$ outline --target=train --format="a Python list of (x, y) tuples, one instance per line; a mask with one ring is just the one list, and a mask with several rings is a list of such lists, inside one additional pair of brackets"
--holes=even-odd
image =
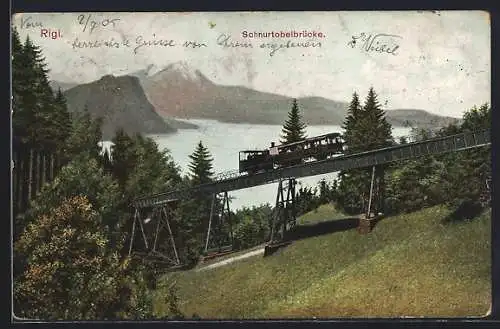
[(299, 142), (277, 145), (272, 141), (270, 148), (263, 150), (245, 150), (239, 152), (239, 173), (253, 174), (301, 164), (309, 162), (325, 160), (325, 159), (344, 154), (347, 147), (340, 133), (335, 132), (314, 137), (308, 138)]

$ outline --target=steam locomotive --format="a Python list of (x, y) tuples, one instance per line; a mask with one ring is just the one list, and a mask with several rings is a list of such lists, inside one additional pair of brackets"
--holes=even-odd
[(248, 150), (239, 152), (239, 173), (247, 172), (250, 175), (260, 172), (267, 171), (314, 161), (320, 161), (343, 153), (346, 148), (345, 142), (342, 138), (340, 133), (330, 133), (324, 135), (308, 138), (302, 141), (275, 146), (274, 142), (271, 143), (271, 148), (264, 150)]

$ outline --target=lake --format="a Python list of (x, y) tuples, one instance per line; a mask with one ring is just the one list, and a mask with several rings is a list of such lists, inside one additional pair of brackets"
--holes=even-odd
[[(182, 168), (183, 173), (187, 173), (190, 160), (188, 155), (192, 154), (200, 140), (208, 148), (214, 159), (213, 164), (215, 173), (238, 169), (238, 152), (245, 149), (263, 149), (268, 147), (273, 140), (278, 144), (282, 127), (277, 125), (264, 125), (223, 123), (213, 120), (198, 120), (192, 119), (183, 121), (195, 124), (200, 127), (196, 129), (182, 129), (173, 134), (161, 135), (150, 135), (158, 144), (161, 149), (168, 149), (176, 163)], [(277, 183), (230, 192), (230, 196), (234, 197), (231, 205), (232, 211), (245, 206), (249, 207), (267, 203), (274, 204), (276, 196)], [(307, 135), (311, 137), (333, 132), (341, 132), (340, 126), (310, 126), (306, 129)], [(322, 178), (329, 180), (336, 178), (336, 173), (315, 176), (298, 179), (299, 184), (315, 187)], [(411, 128), (396, 127), (393, 131), (393, 137), (408, 136)]]

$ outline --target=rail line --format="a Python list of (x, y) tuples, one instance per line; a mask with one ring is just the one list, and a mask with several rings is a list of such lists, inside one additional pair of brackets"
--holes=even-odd
[(213, 182), (185, 189), (172, 191), (139, 198), (132, 202), (132, 206), (136, 208), (144, 208), (164, 204), (176, 200), (187, 198), (197, 194), (210, 194), (233, 191), (276, 182), (283, 179), (313, 176), (344, 170), (374, 166), (402, 160), (407, 160), (424, 156), (460, 151), (473, 148), (486, 146), (491, 144), (490, 135), (490, 129), (479, 131), (472, 131), (444, 137), (433, 138), (421, 141), (408, 143), (354, 154), (343, 155), (328, 159), (298, 165), (250, 175), (239, 173), (237, 169), (218, 174)]

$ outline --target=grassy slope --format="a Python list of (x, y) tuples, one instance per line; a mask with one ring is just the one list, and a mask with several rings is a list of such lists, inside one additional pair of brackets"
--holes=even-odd
[[(189, 271), (175, 274), (180, 302), (180, 308), (188, 317), (195, 313), (204, 318), (287, 318), (384, 316), (482, 316), (488, 311), (490, 300), (490, 259), (490, 211), (470, 222), (443, 224), (442, 220), (450, 213), (446, 208), (438, 206), (413, 213), (387, 218), (378, 223), (373, 232), (368, 235), (359, 235), (355, 229), (295, 241), (292, 245), (269, 257), (256, 256), (205, 272)], [(330, 206), (322, 206), (318, 211), (307, 214), (300, 220), (310, 223), (323, 219), (339, 218)], [(156, 310), (160, 315), (168, 308), (160, 302), (165, 292), (159, 289)]]

